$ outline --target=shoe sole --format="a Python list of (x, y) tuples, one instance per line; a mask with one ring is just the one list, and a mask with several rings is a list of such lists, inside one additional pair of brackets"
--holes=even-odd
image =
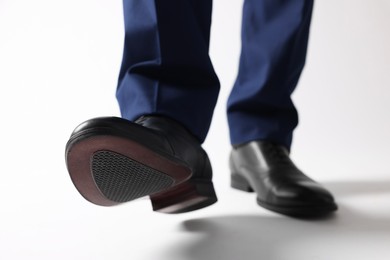
[(154, 211), (166, 213), (179, 213), (193, 211), (211, 205), (217, 201), (212, 181), (191, 180), (192, 173), (190, 169), (183, 163), (168, 155), (163, 155), (136, 141), (116, 135), (107, 134), (107, 129), (90, 129), (75, 137), (71, 138), (67, 145), (66, 154), (66, 162), (70, 176), (79, 193), (87, 200), (97, 205), (106, 206), (111, 206), (134, 200), (146, 196), (150, 196)]
[[(281, 214), (286, 215), (291, 217), (302, 218), (312, 218), (321, 217), (329, 214), (337, 210), (337, 204), (329, 205), (324, 205), (320, 206), (316, 205), (294, 206), (286, 207), (288, 206), (282, 206), (270, 204), (261, 200), (258, 197), (256, 200), (258, 205), (264, 208), (275, 212)], [(251, 193), (255, 192), (248, 180), (244, 177), (235, 173), (231, 175), (231, 187), (235, 189)]]
[(286, 207), (282, 207), (270, 204), (262, 201), (257, 198), (257, 204), (262, 207), (269, 210), (288, 216), (298, 218), (313, 218), (322, 217), (332, 213), (333, 212), (337, 210), (337, 206), (335, 205), (323, 206), (314, 205), (310, 206), (300, 206)]

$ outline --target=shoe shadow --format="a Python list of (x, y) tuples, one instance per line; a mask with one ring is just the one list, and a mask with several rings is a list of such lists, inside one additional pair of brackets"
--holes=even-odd
[[(325, 183), (326, 187), (334, 193), (339, 202), (339, 212), (323, 219), (302, 220), (289, 218), (277, 215), (242, 215), (220, 216), (187, 220), (181, 224), (181, 229), (194, 235), (195, 239), (181, 242), (180, 249), (171, 253), (179, 259), (217, 259), (232, 260), (243, 259), (247, 260), (256, 259), (264, 259), (268, 260), (279, 259), (349, 259), (354, 255), (358, 258), (367, 254), (365, 259), (388, 259), (390, 252), (388, 245), (390, 241), (390, 204), (385, 205), (387, 212), (381, 212), (380, 216), (374, 216), (355, 207), (351, 207), (342, 199), (353, 196), (390, 194), (390, 181), (383, 182), (349, 182)], [(382, 258), (384, 249), (387, 256)]]

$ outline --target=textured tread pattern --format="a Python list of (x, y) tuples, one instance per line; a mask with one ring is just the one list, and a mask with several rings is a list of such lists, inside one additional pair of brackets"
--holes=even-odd
[(120, 154), (110, 151), (97, 151), (92, 158), (92, 171), (94, 179), (98, 187), (104, 195), (109, 199), (116, 202), (125, 202), (158, 192), (170, 187), (175, 182), (172, 178), (163, 173)]

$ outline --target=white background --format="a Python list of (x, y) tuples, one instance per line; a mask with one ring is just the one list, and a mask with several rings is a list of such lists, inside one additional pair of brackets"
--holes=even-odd
[(83, 200), (69, 179), (64, 160), (64, 147), (71, 132), (78, 123), (93, 117), (119, 114), (114, 94), (122, 54), (123, 36), (122, 6), (120, 0), (0, 0), (0, 219), (0, 259), (134, 259), (138, 260), (247, 259), (311, 259), (390, 259), (390, 243), (390, 50), (390, 1), (340, 0), (317, 1), (314, 12), (307, 64), (294, 97), (295, 102), (300, 112), (300, 124), (296, 132), (292, 152), (293, 158), (303, 171), (329, 188), (335, 195), (340, 207), (338, 213), (329, 219), (306, 221), (292, 219), (272, 213), (258, 207), (255, 202), (255, 195), (232, 190), (229, 186), (229, 171), (227, 165), (229, 146), (225, 109), (226, 99), (237, 72), (240, 43), (239, 39), (242, 1), (215, 0), (210, 54), (222, 84), (222, 89), (211, 130), (204, 146), (212, 159), (219, 203), (206, 209), (192, 213), (171, 216), (152, 212), (149, 201), (144, 199), (113, 208), (98, 207)]

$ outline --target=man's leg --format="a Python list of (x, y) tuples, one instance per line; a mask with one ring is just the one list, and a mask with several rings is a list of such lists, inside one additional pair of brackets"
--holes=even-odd
[(257, 192), (257, 201), (261, 206), (286, 215), (303, 216), (321, 215), (333, 211), (337, 208), (330, 193), (302, 173), (289, 158), (289, 153), (294, 129), (298, 122), (298, 115), (291, 99), (291, 95), (296, 86), (305, 62), (309, 31), (313, 4), (313, 0), (246, 0), (244, 6), (242, 32), (242, 50), (238, 77), (228, 101), (228, 118), (232, 143), (234, 147), (231, 156), (232, 186), (241, 190)]
[(202, 143), (207, 134), (219, 91), (219, 82), (213, 68), (208, 54), (212, 4), (212, 0), (124, 0), (125, 38), (124, 54), (117, 92), (122, 117), (132, 121), (143, 115), (153, 114), (167, 116), (185, 125)]
[(232, 144), (238, 144), (259, 139), (272, 141), (290, 148), (293, 131), (298, 122), (297, 112), (291, 99), (291, 95), (296, 86), (305, 62), (310, 23), (313, 4), (313, 0), (246, 0), (244, 5), (242, 31), (242, 51), (238, 76), (228, 102), (228, 117)]
[(125, 39), (124, 54), (117, 92), (117, 96), (123, 118), (98, 118), (89, 120), (80, 125), (72, 134), (66, 148), (66, 159), (69, 172), (76, 187), (85, 198), (95, 204), (109, 206), (133, 200), (145, 196), (150, 196), (154, 211), (169, 213), (180, 213), (199, 209), (211, 205), (217, 201), (212, 181), (212, 169), (207, 155), (201, 145), (207, 134), (219, 90), (219, 82), (209, 59), (208, 52), (212, 2), (208, 0), (124, 0), (125, 28)]

